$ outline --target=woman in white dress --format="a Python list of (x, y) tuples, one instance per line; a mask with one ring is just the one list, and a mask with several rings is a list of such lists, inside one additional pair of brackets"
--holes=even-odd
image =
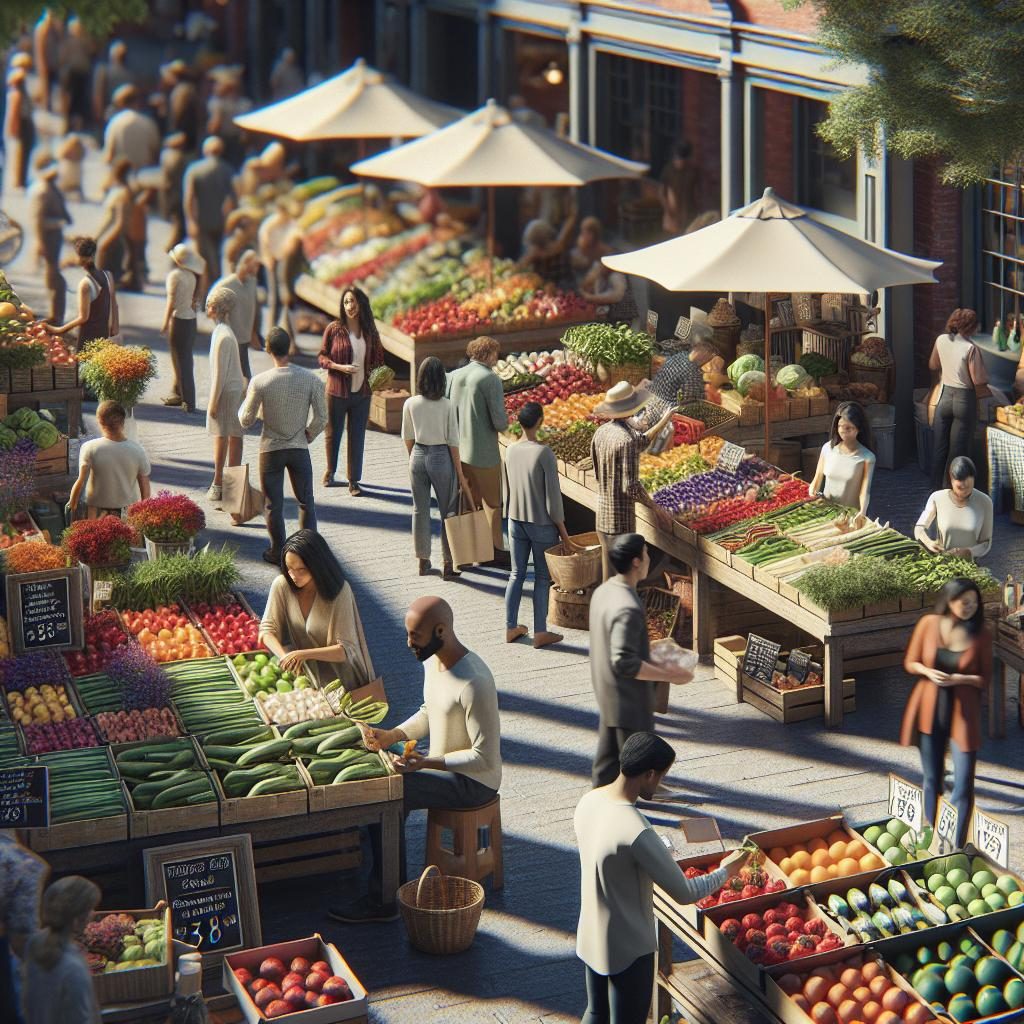
[(857, 510), (856, 524), (858, 528), (864, 523), (870, 499), (871, 487), (876, 459), (870, 448), (871, 440), (870, 426), (863, 408), (857, 402), (844, 402), (839, 405), (834, 416), (829, 439), (822, 447), (814, 477), (810, 485), (810, 494), (824, 497), (840, 505)]
[(222, 497), (223, 470), (225, 465), (236, 466), (241, 463), (243, 431), (238, 418), (238, 412), (244, 397), (246, 382), (242, 373), (237, 340), (227, 321), (234, 307), (236, 299), (233, 292), (225, 288), (217, 288), (208, 296), (206, 312), (216, 325), (211, 335), (209, 360), (210, 390), (207, 413), (207, 429), (214, 439), (214, 478), (207, 495), (211, 501), (220, 501)]

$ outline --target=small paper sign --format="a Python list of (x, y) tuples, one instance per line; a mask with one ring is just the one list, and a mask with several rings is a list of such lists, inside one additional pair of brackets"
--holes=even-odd
[(685, 837), (687, 843), (693, 844), (715, 842), (722, 843), (724, 850), (724, 845), (716, 819), (708, 817), (701, 817), (697, 818), (681, 818), (678, 824)]
[(103, 604), (107, 603), (112, 599), (113, 582), (109, 580), (99, 580), (94, 582), (93, 587), (93, 601), (94, 607)]
[(742, 666), (742, 672), (766, 684), (770, 685), (782, 645), (766, 639), (755, 634), (749, 634)]
[(674, 336), (678, 339), (685, 340), (689, 333), (691, 322), (689, 318), (685, 316), (681, 316), (677, 319), (677, 323), (674, 332)]
[(648, 309), (646, 317), (646, 333), (653, 338), (656, 337), (659, 315), (656, 311)]
[(975, 807), (973, 818), (973, 843), (980, 852), (1003, 868), (1009, 868), (1009, 828), (1008, 824), (987, 814)]
[(721, 447), (716, 465), (717, 468), (731, 473), (735, 472), (746, 455), (746, 451), (744, 447), (726, 441)]
[(923, 808), (923, 789), (897, 776), (889, 774), (889, 803), (888, 808), (890, 816), (906, 824), (915, 834), (920, 835), (924, 825)]
[(959, 825), (957, 809), (940, 796), (934, 834), (939, 855), (946, 855), (957, 850), (957, 838)]
[(810, 670), (812, 659), (811, 653), (807, 651), (797, 650), (792, 650), (788, 656), (786, 669), (787, 675), (791, 675), (801, 683), (805, 682)]

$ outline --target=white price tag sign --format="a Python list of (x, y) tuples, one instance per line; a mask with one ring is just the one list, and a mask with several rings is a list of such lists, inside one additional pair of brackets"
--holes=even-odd
[(923, 790), (901, 778), (890, 774), (889, 779), (889, 801), (888, 808), (890, 817), (897, 819), (906, 824), (917, 836), (922, 832), (924, 820), (923, 811)]
[(935, 838), (938, 844), (938, 851), (942, 856), (954, 852), (957, 848), (957, 837), (959, 824), (958, 819), (958, 814), (955, 808), (943, 798), (940, 797), (935, 827)]
[(720, 450), (719, 456), (716, 465), (717, 468), (729, 472), (735, 472), (746, 455), (746, 451), (744, 447), (729, 442), (725, 442)]
[(100, 580), (93, 583), (93, 600), (94, 604), (106, 603), (110, 601), (112, 596), (113, 582), (108, 580)]
[(684, 340), (688, 335), (690, 324), (690, 320), (685, 316), (680, 316), (677, 320), (674, 335), (677, 339)]
[(653, 310), (648, 310), (646, 318), (646, 331), (651, 338), (656, 337), (659, 318), (659, 314)]
[(973, 819), (973, 842), (979, 851), (1002, 867), (1009, 869), (1009, 828), (1006, 823), (992, 817), (978, 809), (975, 809)]

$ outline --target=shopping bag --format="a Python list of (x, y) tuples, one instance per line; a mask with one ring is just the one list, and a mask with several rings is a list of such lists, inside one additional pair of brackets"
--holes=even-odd
[(248, 521), (255, 517), (263, 514), (265, 502), (263, 493), (249, 482), (249, 464), (224, 468), (222, 484), (222, 506), (231, 516), (233, 522), (237, 525)]
[(460, 490), (459, 510), (458, 514), (445, 518), (444, 523), (454, 566), (467, 565), (491, 561), (494, 557), (491, 529), (486, 509), (476, 509), (464, 491)]

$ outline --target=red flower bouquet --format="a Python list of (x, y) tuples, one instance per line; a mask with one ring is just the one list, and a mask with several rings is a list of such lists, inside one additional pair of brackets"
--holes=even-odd
[(159, 543), (178, 543), (187, 541), (194, 537), (205, 525), (204, 513), (196, 503), (182, 494), (173, 494), (168, 491), (161, 491), (155, 496), (132, 504), (127, 511), (127, 522), (148, 540)]
[(135, 531), (129, 524), (114, 516), (107, 515), (100, 518), (74, 522), (63, 534), (61, 543), (64, 550), (73, 562), (94, 566), (125, 565), (131, 561), (131, 545), (135, 538)]

